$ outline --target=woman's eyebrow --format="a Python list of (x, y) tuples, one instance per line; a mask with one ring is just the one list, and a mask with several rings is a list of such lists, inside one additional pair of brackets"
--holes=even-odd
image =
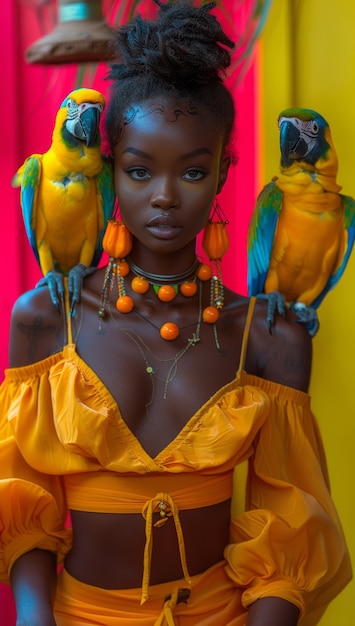
[(128, 153), (135, 154), (133, 155), (138, 156), (146, 159), (153, 160), (153, 157), (149, 154), (143, 151), (133, 147), (127, 147), (123, 152), (123, 154)]
[(182, 159), (187, 159), (195, 157), (200, 155), (207, 154), (212, 155), (212, 153), (210, 149), (206, 147), (202, 147), (185, 154), (185, 155), (182, 156)]

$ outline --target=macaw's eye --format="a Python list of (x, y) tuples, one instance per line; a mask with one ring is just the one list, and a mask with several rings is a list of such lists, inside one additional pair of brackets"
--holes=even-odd
[(312, 129), (314, 133), (318, 133), (319, 128), (317, 123), (315, 122), (313, 122), (313, 126)]
[(73, 119), (77, 113), (77, 109), (78, 109), (77, 103), (73, 100), (72, 99), (68, 99), (67, 104), (67, 112), (69, 119)]

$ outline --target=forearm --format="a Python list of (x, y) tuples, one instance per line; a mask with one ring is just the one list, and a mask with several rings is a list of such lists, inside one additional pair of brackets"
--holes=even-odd
[(54, 626), (55, 622), (53, 616), (52, 609), (56, 585), (56, 558), (54, 554), (45, 550), (35, 549), (20, 557), (14, 564), (11, 571), (11, 585), (15, 601), (17, 613), (17, 626)]
[(299, 610), (297, 606), (283, 599), (274, 597), (267, 597), (258, 600), (249, 607), (248, 611), (247, 626), (297, 626), (299, 615)]

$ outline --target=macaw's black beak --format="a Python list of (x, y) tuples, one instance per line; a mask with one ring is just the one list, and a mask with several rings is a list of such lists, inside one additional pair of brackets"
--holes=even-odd
[(291, 165), (294, 160), (301, 159), (306, 155), (308, 148), (307, 143), (301, 138), (299, 129), (290, 121), (283, 121), (280, 128), (280, 139), (281, 161), (282, 167), (287, 167)]
[(86, 146), (90, 147), (94, 145), (98, 136), (100, 120), (101, 116), (101, 111), (97, 107), (88, 105), (81, 113), (79, 119), (75, 125), (74, 133), (77, 138), (85, 142)]

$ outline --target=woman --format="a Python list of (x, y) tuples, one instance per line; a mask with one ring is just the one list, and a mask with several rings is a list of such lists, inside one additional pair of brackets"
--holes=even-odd
[[(234, 112), (231, 96), (221, 82), (233, 46), (209, 11), (211, 4), (199, 9), (184, 1), (165, 6), (156, 0), (161, 10), (155, 23), (138, 20), (117, 32), (118, 61), (111, 70), (113, 86), (105, 125), (114, 158), (114, 178), (121, 220), (110, 225), (105, 244), (111, 257), (108, 266), (85, 278), (81, 302), (72, 318), (68, 295), (62, 315), (57, 314), (46, 288), (35, 289), (18, 300), (13, 309), (10, 346), (11, 368), (2, 387), (1, 517), (2, 539), (1, 579), (10, 578), (17, 609), (17, 626), (61, 626), (87, 624), (156, 626), (161, 625), (287, 626), (316, 623), (329, 602), (350, 579), (351, 569), (343, 534), (330, 496), (322, 446), (307, 393), (311, 367), (311, 342), (305, 329), (290, 316), (277, 317), (271, 336), (267, 328), (265, 303), (247, 299), (223, 288), (217, 259), (212, 279), (196, 257), (196, 237), (206, 226), (205, 245), (212, 260), (219, 258), (219, 240), (225, 248), (224, 226), (216, 240), (210, 214), (220, 216), (215, 200), (228, 175)], [(246, 512), (231, 520), (233, 468), (246, 459), (250, 460)], [(72, 528), (64, 528), (68, 508)], [(56, 564), (65, 564), (57, 578)]]

